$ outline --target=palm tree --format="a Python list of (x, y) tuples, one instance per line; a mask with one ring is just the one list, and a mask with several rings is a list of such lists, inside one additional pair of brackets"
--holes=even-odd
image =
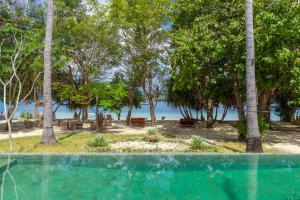
[(245, 16), (246, 24), (246, 52), (247, 56), (246, 67), (247, 94), (247, 148), (247, 152), (262, 152), (262, 144), (258, 124), (257, 110), (256, 99), (257, 99), (256, 94), (255, 66), (255, 59), (254, 40), (253, 17), (253, 0), (245, 0), (246, 12)]
[(44, 59), (44, 112), (43, 132), (42, 136), (41, 141), (42, 144), (54, 144), (57, 142), (56, 138), (54, 134), (53, 126), (52, 107), (51, 83), (51, 59), (52, 41), (53, 25), (53, 21), (54, 9), (53, 0), (47, 0), (47, 12), (46, 33), (45, 38)]

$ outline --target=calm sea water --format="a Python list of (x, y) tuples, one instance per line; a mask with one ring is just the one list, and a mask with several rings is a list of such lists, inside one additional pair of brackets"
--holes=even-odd
[[(161, 119), (163, 116), (167, 120), (177, 120), (181, 118), (183, 118), (182, 117), (179, 110), (171, 107), (165, 102), (158, 102), (155, 111), (157, 119)], [(138, 109), (134, 109), (132, 115), (132, 117), (146, 117), (150, 119), (149, 109), (149, 105), (145, 104)], [(71, 111), (65, 106), (61, 106), (56, 113), (56, 117), (59, 118), (72, 118), (74, 114), (75, 111)], [(237, 120), (238, 118), (236, 110), (234, 108), (230, 108), (232, 109), (229, 109), (226, 117), (225, 120)], [(26, 105), (22, 104), (19, 109), (16, 115), (17, 116), (22, 112), (26, 110), (28, 110), (32, 112), (34, 111), (34, 105), (32, 104), (26, 106)], [(128, 109), (126, 107), (122, 109), (121, 118), (125, 120), (127, 113)], [(275, 112), (271, 112), (271, 119), (275, 121), (279, 120), (280, 119)], [(91, 108), (90, 110), (89, 108), (89, 117), (94, 119), (95, 115), (95, 109)], [(223, 112), (223, 108), (219, 108), (218, 111), (218, 119), (221, 119)], [(3, 106), (1, 103), (0, 108), (0, 113), (3, 109)], [(114, 119), (118, 118), (117, 117), (113, 112), (112, 114)], [(195, 111), (194, 113), (193, 112), (195, 118), (196, 116)], [(38, 109), (42, 112), (42, 108)], [(110, 112), (104, 112), (108, 114)], [(206, 115), (206, 113), (203, 114)]]
[[(159, 154), (153, 155), (117, 155), (65, 155), (61, 156), (39, 155), (18, 155), (9, 172), (15, 183), (8, 176), (4, 182), (0, 182), (4, 187), (3, 200), (15, 200), (17, 194), (19, 200), (84, 200), (108, 199), (135, 200), (164, 200), (168, 199), (191, 200), (197, 199), (210, 200), (279, 200), (300, 199), (300, 155), (198, 155), (163, 155)], [(0, 174), (2, 181), (3, 170)], [(4, 155), (1, 160), (6, 160)]]

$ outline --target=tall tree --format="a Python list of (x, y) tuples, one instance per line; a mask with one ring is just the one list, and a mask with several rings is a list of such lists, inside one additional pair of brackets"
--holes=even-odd
[(59, 90), (62, 88), (60, 83), (64, 82), (64, 86), (68, 91), (71, 84), (74, 88), (71, 89), (79, 91), (74, 93), (78, 98), (72, 100), (81, 110), (82, 120), (87, 123), (88, 119), (88, 109), (93, 101), (94, 96), (89, 94), (89, 90), (90, 84), (101, 81), (106, 72), (113, 67), (118, 65), (118, 48), (119, 44), (118, 40), (118, 32), (112, 27), (111, 23), (107, 18), (107, 5), (89, 2), (85, 4), (82, 0), (74, 1), (69, 0), (67, 1), (60, 1), (56, 8), (56, 13), (55, 24), (57, 28), (54, 35), (55, 47), (54, 53), (63, 55), (63, 59), (66, 61), (63, 66), (59, 71), (62, 72), (67, 72), (69, 82), (67, 85), (65, 80), (58, 78)]
[(255, 52), (254, 39), (253, 16), (253, 0), (245, 0), (245, 7), (246, 35), (246, 79), (247, 85), (246, 89), (247, 93), (247, 149), (246, 147), (247, 152), (263, 152), (261, 138), (259, 131), (257, 112), (257, 107), (256, 103), (257, 99), (256, 91), (255, 68)]
[(166, 63), (166, 51), (169, 43), (168, 32), (166, 28), (164, 28), (169, 24), (167, 13), (169, 0), (145, 0), (141, 1), (121, 0), (111, 0), (113, 18), (116, 22), (120, 31), (122, 42), (126, 49), (126, 56), (129, 56), (132, 63), (138, 71), (141, 78), (141, 85), (146, 98), (149, 103), (149, 107), (151, 119), (151, 126), (155, 126), (155, 109), (161, 90), (161, 82), (168, 72), (168, 66)]
[(45, 37), (44, 58), (44, 113), (43, 132), (41, 140), (42, 145), (43, 144), (55, 144), (57, 141), (54, 133), (53, 126), (52, 105), (51, 84), (51, 61), (52, 55), (51, 57), (52, 43), (53, 25), (53, 21), (54, 9), (53, 0), (47, 0), (47, 12), (46, 33)]

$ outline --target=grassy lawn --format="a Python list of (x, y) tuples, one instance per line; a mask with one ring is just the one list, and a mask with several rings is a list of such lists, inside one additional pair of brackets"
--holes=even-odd
[[(76, 133), (61, 134), (57, 136), (59, 141), (56, 145), (43, 145), (39, 144), (40, 136), (36, 136), (20, 138), (14, 139), (14, 152), (21, 153), (56, 153), (101, 152), (166, 152), (162, 149), (143, 149), (143, 147), (139, 150), (128, 148), (111, 148), (112, 144), (123, 142), (140, 142), (144, 144), (148, 144), (155, 145), (156, 143), (145, 142), (144, 140), (145, 134), (104, 134), (105, 139), (108, 143), (108, 147), (94, 148), (90, 148), (87, 144), (95, 138), (98, 134), (86, 132), (80, 132)], [(186, 148), (182, 149), (176, 149), (170, 150), (176, 152), (208, 152), (231, 153), (238, 153), (245, 152), (245, 144), (241, 142), (237, 141), (227, 141), (219, 140), (211, 144), (205, 145), (201, 148), (196, 150), (192, 150), (188, 141), (187, 142), (188, 138), (172, 137), (172, 138), (159, 135), (159, 143), (171, 143), (182, 145)], [(8, 152), (8, 144), (7, 140), (0, 140), (0, 152)], [(270, 153), (276, 152), (276, 150), (269, 147), (265, 145), (265, 151)]]

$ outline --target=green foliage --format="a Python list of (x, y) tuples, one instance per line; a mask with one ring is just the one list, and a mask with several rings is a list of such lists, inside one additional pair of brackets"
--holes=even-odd
[(204, 146), (204, 142), (203, 138), (199, 136), (200, 137), (194, 137), (192, 140), (192, 142), (190, 146), (191, 146), (191, 149), (196, 150), (201, 150)]
[(145, 134), (150, 135), (156, 135), (157, 133), (157, 132), (156, 128), (148, 128), (147, 131), (147, 133)]
[(89, 145), (87, 146), (96, 148), (99, 147), (104, 147), (108, 146), (108, 143), (106, 139), (103, 135), (100, 135), (96, 136), (96, 137), (92, 139), (92, 141), (87, 144)]
[(33, 119), (33, 113), (32, 113), (28, 111), (24, 111), (26, 112), (22, 112), (20, 115), (20, 118), (28, 120), (31, 119)]
[(167, 10), (170, 2), (169, 0), (145, 0), (141, 1), (121, 0), (111, 0), (111, 7), (110, 16), (120, 33), (120, 39), (124, 44), (122, 49), (123, 55), (123, 63), (125, 67), (129, 85), (129, 96), (131, 99), (137, 87), (142, 87), (143, 91), (149, 102), (155, 106), (161, 91), (162, 83), (169, 71), (167, 60), (167, 56), (169, 43), (169, 32), (165, 27), (169, 23)]
[[(38, 3), (35, 1), (30, 1), (27, 6), (20, 6), (14, 1), (2, 1), (0, 4), (0, 44), (1, 48), (0, 65), (0, 79), (5, 82), (11, 77), (12, 71), (12, 60), (14, 53), (18, 48), (18, 59), (15, 59), (18, 70), (18, 75), (22, 83), (22, 92), (20, 96), (21, 99), (27, 94), (33, 85), (33, 81), (36, 76), (42, 69), (42, 58), (44, 22), (45, 18), (44, 19), (45, 11), (43, 5)], [(7, 98), (11, 100), (11, 109), (15, 106), (16, 102), (17, 93), (19, 85), (14, 79), (7, 89)], [(31, 100), (33, 95), (30, 95), (26, 100)], [(0, 96), (3, 97), (3, 90), (0, 90)], [(38, 85), (39, 81), (37, 81)]]
[(300, 51), (298, 51), (297, 55), (296, 53), (296, 58), (294, 62), (293, 68), (291, 70), (292, 78), (291, 76), (290, 85), (291, 91), (293, 95), (293, 99), (290, 100), (289, 104), (292, 105), (297, 105), (299, 108), (300, 102)]
[(237, 90), (243, 93), (244, 88), (243, 83), (245, 79), (245, 52), (244, 13), (244, 2), (237, 0), (228, 2), (215, 0), (210, 1), (206, 0), (202, 1), (182, 0), (178, 0), (171, 3), (172, 39), (172, 46), (174, 50), (170, 52), (170, 61), (173, 69), (172, 84), (170, 95), (172, 101), (181, 106), (188, 106), (198, 110), (202, 108), (207, 108), (208, 100), (213, 100), (215, 105), (219, 103), (230, 106), (234, 104), (234, 91)]
[(276, 106), (275, 110), (280, 118), (281, 121), (287, 122), (291, 122), (294, 120), (294, 116), (296, 111), (300, 104), (298, 103), (297, 102), (297, 93), (292, 91), (280, 91), (275, 97)]
[[(262, 137), (264, 135), (266, 130), (269, 129), (270, 126), (268, 122), (266, 122), (262, 114), (260, 112), (258, 115), (258, 121), (259, 131)], [(241, 136), (246, 137), (247, 135), (247, 122), (245, 121), (240, 121), (237, 125), (236, 127), (237, 129), (238, 134)]]
[(125, 90), (127, 86), (126, 83), (122, 82), (118, 83), (107, 83), (107, 85), (105, 87), (105, 91), (101, 91), (103, 92), (102, 95), (99, 96), (104, 98), (99, 98), (100, 100), (100, 106), (101, 106), (105, 109), (116, 113), (120, 111), (123, 107), (127, 105), (128, 100), (127, 95), (127, 91)]

